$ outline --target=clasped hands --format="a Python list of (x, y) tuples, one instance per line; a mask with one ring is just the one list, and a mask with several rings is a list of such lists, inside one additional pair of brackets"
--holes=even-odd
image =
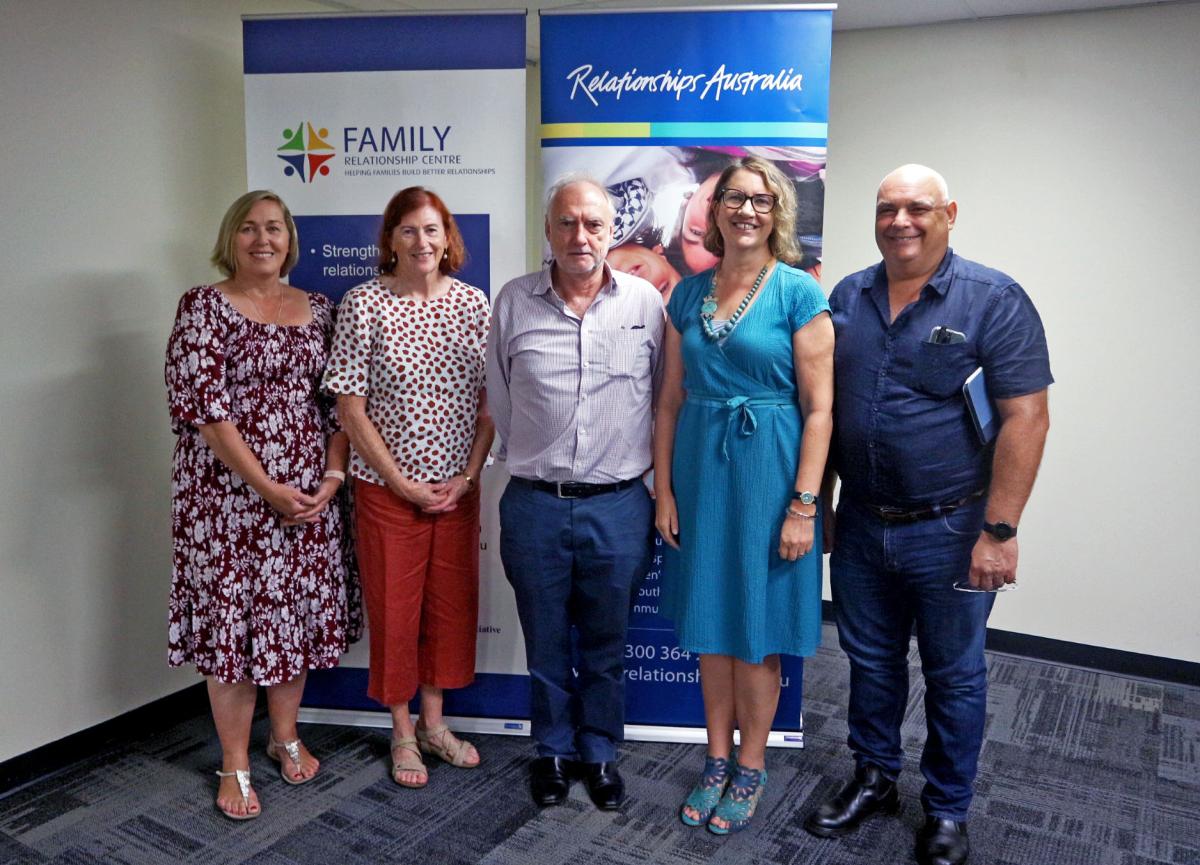
[(338, 478), (324, 478), (314, 493), (308, 494), (290, 485), (279, 483), (273, 484), (264, 498), (279, 515), (284, 526), (293, 526), (316, 522), (342, 483)]
[(435, 514), (446, 513), (456, 509), (457, 503), (470, 489), (470, 484), (466, 477), (460, 474), (442, 482), (433, 483), (405, 480), (399, 489), (393, 488), (393, 492), (416, 506), (426, 513)]

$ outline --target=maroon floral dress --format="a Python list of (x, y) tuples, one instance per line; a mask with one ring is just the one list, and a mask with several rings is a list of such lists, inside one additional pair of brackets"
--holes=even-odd
[(265, 686), (287, 682), (308, 669), (329, 668), (362, 632), (360, 593), (345, 510), (338, 495), (316, 523), (285, 527), (270, 505), (212, 453), (196, 426), (225, 420), (234, 423), (271, 478), (311, 493), (319, 486), (324, 472), (326, 443), (337, 427), (331, 403), (318, 396), (317, 384), (327, 360), (334, 315), (333, 303), (320, 294), (309, 294), (313, 322), (297, 326), (262, 325), (241, 315), (216, 287), (200, 285), (182, 296), (167, 350), (166, 377), (172, 428), (178, 438), (173, 460), (172, 491), (173, 578), (169, 606), (169, 665), (194, 664), (199, 672), (226, 683), (248, 680)]

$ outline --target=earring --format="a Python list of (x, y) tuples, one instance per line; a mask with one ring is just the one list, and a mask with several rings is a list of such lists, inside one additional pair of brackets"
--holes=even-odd
[(398, 261), (397, 254), (393, 251), (389, 260), (388, 265), (390, 269), (394, 269)]

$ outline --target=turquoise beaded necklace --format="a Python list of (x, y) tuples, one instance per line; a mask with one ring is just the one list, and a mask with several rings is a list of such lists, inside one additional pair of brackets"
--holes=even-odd
[(711, 322), (718, 307), (716, 292), (717, 277), (714, 273), (712, 287), (703, 300), (700, 314), (703, 332), (708, 339), (715, 340), (728, 336), (733, 330), (758, 290), (772, 262), (768, 261), (760, 271), (751, 287), (723, 328), (718, 331)]

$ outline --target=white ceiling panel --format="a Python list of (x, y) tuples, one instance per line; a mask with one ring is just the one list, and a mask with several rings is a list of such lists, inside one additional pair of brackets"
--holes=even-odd
[(835, 16), (835, 28), (840, 30), (908, 26), (960, 20), (1026, 15), (1036, 15), (1155, 4), (1174, 0), (841, 0)]
[[(834, 30), (848, 30), (897, 27), (1022, 15), (1036, 15), (1124, 7), (1190, 2), (1196, 0), (829, 0), (839, 4), (834, 16)], [(317, 0), (331, 12), (414, 11), (438, 12), (455, 10), (526, 9), (534, 19), (540, 10), (567, 8), (606, 10), (627, 8), (762, 5), (796, 5), (794, 0), (714, 0), (710, 2), (686, 2), (682, 0), (595, 0), (591, 2), (566, 0), (444, 0)], [(539, 29), (535, 25), (530, 32), (529, 58), (535, 60), (540, 54), (538, 43)]]

